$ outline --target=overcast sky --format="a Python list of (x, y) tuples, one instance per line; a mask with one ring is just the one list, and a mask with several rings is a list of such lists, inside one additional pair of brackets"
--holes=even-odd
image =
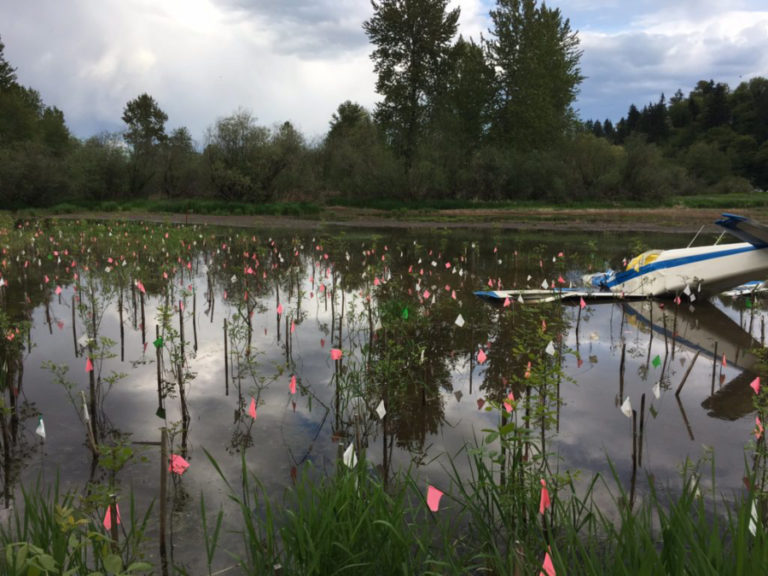
[[(369, 45), (361, 24), (373, 14), (369, 0), (31, 0), (1, 0), (0, 5), (0, 37), (5, 45), (5, 58), (16, 68), (20, 83), (38, 89), (46, 104), (60, 107), (73, 134), (84, 139), (104, 130), (117, 131), (125, 127), (120, 119), (126, 102), (147, 91), (168, 115), (168, 129), (185, 125), (200, 143), (207, 127), (241, 107), (251, 111), (259, 124), (267, 126), (289, 120), (310, 140), (325, 135), (331, 116), (341, 102), (351, 100), (372, 109), (377, 99)], [(686, 95), (700, 79), (727, 82), (732, 88), (754, 76), (768, 77), (768, 3), (764, 0), (552, 0), (547, 6), (559, 7), (581, 39), (583, 81), (576, 107), (582, 119), (620, 119), (632, 103), (641, 106), (681, 89)], [(496, 0), (452, 0), (452, 6), (461, 6), (461, 33), (476, 40), (489, 28), (488, 12)]]

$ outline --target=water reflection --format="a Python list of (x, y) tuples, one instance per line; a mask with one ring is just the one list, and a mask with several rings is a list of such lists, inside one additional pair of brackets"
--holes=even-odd
[[(754, 338), (748, 329), (744, 328), (714, 304), (709, 302), (700, 303), (695, 307), (683, 306), (675, 307), (671, 313), (663, 307), (664, 303), (650, 302), (641, 305), (636, 303), (624, 303), (625, 310), (631, 322), (636, 322), (668, 340), (669, 360), (673, 360), (678, 348), (700, 353), (700, 361), (706, 361), (712, 366), (711, 375), (710, 395), (701, 403), (710, 416), (731, 420), (735, 420), (751, 413), (754, 409), (752, 402), (753, 391), (747, 385), (756, 375), (755, 371), (758, 360), (754, 352), (762, 344)], [(741, 371), (727, 382), (724, 368), (729, 365)]]
[[(92, 493), (97, 483), (116, 493), (128, 482), (147, 501), (157, 496), (162, 481), (156, 466), (165, 448), (192, 464), (183, 476), (173, 475), (172, 510), (190, 516), (189, 495), (216, 490), (217, 475), (201, 456), (208, 449), (228, 477), (238, 474), (241, 453), (268, 493), (279, 495), (304, 462), (332, 472), (351, 443), (385, 480), (409, 467), (434, 483), (445, 477), (440, 456), (484, 436), (484, 430), (513, 423), (526, 440), (518, 454), (499, 453), (501, 463), (555, 452), (564, 467), (605, 472), (607, 455), (634, 486), (639, 468), (661, 478), (673, 476), (682, 459), (699, 456), (702, 442), (720, 455), (722, 487), (739, 485), (751, 409), (748, 380), (754, 365), (752, 332), (763, 325), (759, 301), (683, 304), (649, 302), (597, 304), (586, 307), (511, 305), (494, 309), (471, 296), (479, 287), (562, 285), (601, 262), (616, 261), (637, 251), (638, 238), (611, 239), (598, 245), (580, 236), (511, 235), (492, 232), (360, 232), (295, 234), (126, 224), (23, 224), (3, 237), (2, 348), (5, 370), (2, 381), (3, 497), (8, 507), (18, 481), (59, 467), (66, 483)], [(35, 443), (33, 423), (43, 416), (49, 434), (44, 444)], [(194, 533), (196, 523), (177, 519), (176, 531)], [(628, 419), (621, 410), (627, 397), (635, 409)], [(382, 420), (375, 409), (383, 402), (387, 413)], [(168, 432), (168, 445), (161, 444), (161, 428)], [(90, 419), (84, 418), (83, 395)]]

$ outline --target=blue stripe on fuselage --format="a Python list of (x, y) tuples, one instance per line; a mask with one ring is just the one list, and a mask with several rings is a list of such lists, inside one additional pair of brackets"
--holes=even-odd
[(660, 262), (653, 262), (642, 267), (638, 270), (627, 270), (616, 273), (614, 279), (604, 283), (605, 287), (610, 288), (624, 283), (632, 279), (661, 269), (672, 268), (696, 262), (738, 254), (756, 250), (761, 250), (766, 249), (763, 247), (759, 248), (751, 245), (734, 249), (700, 254), (682, 257)]

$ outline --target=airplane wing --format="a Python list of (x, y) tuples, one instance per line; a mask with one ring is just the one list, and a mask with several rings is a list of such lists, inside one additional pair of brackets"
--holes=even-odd
[(757, 247), (764, 247), (768, 246), (768, 226), (759, 223), (751, 220), (743, 216), (732, 214), (724, 213), (722, 219), (716, 221), (716, 224), (743, 241), (748, 242)]
[(631, 299), (638, 299), (630, 296), (625, 296), (621, 294), (605, 291), (588, 290), (572, 288), (560, 288), (553, 290), (540, 290), (534, 289), (487, 291), (475, 291), (474, 295), (490, 303), (502, 303), (508, 299), (512, 302), (537, 303), (542, 303), (558, 301), (579, 303), (582, 298), (585, 302), (608, 301), (615, 301)]

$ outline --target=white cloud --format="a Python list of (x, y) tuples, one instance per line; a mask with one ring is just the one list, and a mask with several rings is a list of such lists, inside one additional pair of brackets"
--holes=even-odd
[[(360, 0), (106, 0), (101, 2), (37, 0), (0, 3), (0, 21), (14, 23), (1, 32), (6, 58), (18, 69), (19, 81), (38, 90), (46, 103), (60, 107), (75, 134), (82, 137), (123, 127), (120, 119), (125, 102), (144, 92), (151, 94), (169, 115), (169, 128), (185, 125), (199, 141), (207, 127), (240, 107), (248, 108), (264, 126), (290, 120), (309, 138), (324, 134), (337, 106), (347, 98), (370, 108), (378, 101), (368, 40), (361, 26), (372, 14), (371, 2)], [(768, 14), (757, 0), (739, 0), (725, 8), (722, 2), (685, 0), (674, 3), (646, 0), (636, 2), (563, 0), (548, 5), (559, 7), (581, 38), (583, 83), (577, 106), (585, 118), (620, 118), (632, 103), (641, 106), (679, 88), (687, 93), (701, 78), (723, 81), (734, 87), (741, 79), (768, 74)], [(477, 41), (487, 33), (493, 0), (451, 0), (448, 8), (461, 7), (460, 33)]]
[[(661, 93), (670, 95), (680, 88), (686, 94), (701, 79), (728, 83), (733, 89), (742, 81), (754, 76), (768, 74), (768, 12), (732, 10), (714, 13), (715, 2), (703, 3), (698, 11), (677, 9), (649, 13), (637, 18), (627, 29), (616, 32), (589, 31), (580, 35), (583, 51), (582, 70), (588, 78), (582, 86), (581, 107), (584, 118), (617, 118), (625, 114), (630, 104), (642, 105), (657, 101)], [(605, 112), (600, 114), (600, 104)]]

